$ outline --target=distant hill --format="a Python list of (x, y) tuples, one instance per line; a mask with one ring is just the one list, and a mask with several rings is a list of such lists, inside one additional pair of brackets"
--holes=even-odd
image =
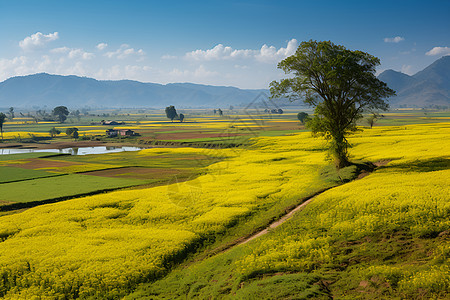
[(392, 107), (419, 107), (450, 106), (450, 56), (444, 56), (433, 63), (421, 71), (412, 76), (407, 75), (393, 70), (386, 70), (377, 77), (397, 92), (397, 96), (388, 99)]
[(227, 107), (231, 105), (244, 105), (250, 103), (262, 92), (269, 94), (268, 90), (259, 90), (241, 89), (234, 87), (200, 85), (191, 83), (155, 84), (128, 80), (112, 81), (101, 81), (87, 77), (51, 75), (44, 73), (10, 78), (0, 83), (0, 107), (6, 107), (10, 106), (19, 107), (45, 106), (52, 107), (59, 105), (64, 105), (70, 107), (82, 107), (86, 106), (95, 107), (146, 107), (161, 108), (170, 105), (175, 105), (181, 107)]
[[(85, 77), (53, 75), (42, 73), (38, 74), (10, 78), (0, 83), (0, 106), (4, 108), (11, 106), (20, 108), (37, 106), (41, 107), (46, 106), (51, 107), (63, 105), (73, 108), (89, 106), (93, 108), (144, 107), (162, 108), (171, 105), (183, 108), (212, 108), (247, 105), (263, 92), (269, 94), (269, 90), (259, 89), (255, 90), (221, 86), (214, 86), (186, 83), (174, 83), (165, 85), (127, 80), (113, 81), (102, 81)], [(391, 70), (386, 70), (377, 77), (386, 83), (397, 92), (397, 96), (388, 99), (392, 107), (415, 107), (450, 106), (450, 56), (444, 56), (423, 70), (412, 76)], [(289, 103), (283, 102), (276, 102), (280, 105)]]

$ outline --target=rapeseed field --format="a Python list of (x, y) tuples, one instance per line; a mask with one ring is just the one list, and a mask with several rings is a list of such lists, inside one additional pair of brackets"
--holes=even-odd
[[(445, 299), (450, 292), (449, 246), (450, 212), (450, 123), (390, 127), (380, 127), (360, 132), (351, 138), (353, 157), (374, 161), (384, 160), (388, 163), (366, 177), (329, 190), (319, 195), (299, 213), (278, 228), (259, 238), (234, 248), (227, 252), (175, 271), (164, 279), (142, 286), (126, 299), (138, 299), (145, 296), (164, 297), (172, 299), (196, 298), (200, 299), (219, 298), (255, 299), (306, 298), (311, 297), (321, 299), (385, 299), (398, 298), (413, 299), (422, 298)], [(300, 134), (285, 138), (275, 138), (280, 145), (290, 139), (292, 150), (297, 146), (294, 137), (304, 145), (306, 136)], [(261, 139), (255, 144), (262, 148), (269, 139)], [(266, 148), (266, 154), (274, 150)]]
[[(176, 177), (169, 185), (153, 188), (112, 192), (33, 208), (19, 214), (0, 218), (1, 235), (4, 241), (0, 245), (0, 270), (2, 277), (0, 293), (5, 298), (30, 298), (37, 295), (52, 297), (100, 297), (109, 298), (123, 296), (132, 291), (139, 283), (160, 277), (174, 264), (181, 261), (187, 252), (191, 252), (204, 241), (213, 239), (238, 222), (248, 219), (259, 212), (274, 208), (280, 211), (304, 197), (334, 183), (325, 181), (320, 178), (318, 170), (326, 164), (321, 149), (322, 142), (304, 134), (299, 137), (259, 138), (251, 149), (225, 149), (219, 150), (183, 148), (145, 149), (138, 154), (143, 158), (168, 154), (221, 157), (226, 159), (205, 168), (204, 175), (185, 182), (177, 182)], [(293, 144), (293, 139), (306, 139), (307, 143)]]
[[(69, 298), (113, 298), (128, 295), (141, 283), (159, 279), (203, 244), (219, 239), (234, 227), (246, 224), (247, 234), (269, 221), (260, 219), (268, 211), (275, 216), (300, 199), (339, 183), (320, 176), (326, 165), (323, 140), (312, 138), (308, 131), (286, 136), (256, 138), (249, 149), (151, 149), (140, 152), (143, 158), (172, 151), (226, 158), (205, 168), (203, 175), (184, 182), (173, 179), (169, 185), (145, 189), (117, 191), (33, 208), (18, 214), (0, 217), (0, 275), (0, 295), (7, 299), (40, 297)], [(337, 296), (352, 298), (344, 292), (375, 283), (385, 287), (380, 293), (409, 297), (424, 289), (439, 298), (450, 289), (448, 271), (449, 247), (442, 241), (449, 226), (449, 175), (450, 123), (376, 128), (359, 132), (351, 138), (353, 158), (372, 161), (384, 160), (391, 161), (370, 176), (332, 189), (320, 195), (295, 217), (267, 235), (180, 271), (175, 271), (165, 278), (138, 290), (136, 296), (160, 295), (168, 298), (221, 297), (231, 294), (245, 298), (249, 295), (258, 296), (258, 280), (264, 288), (259, 289), (262, 298), (294, 296), (295, 289), (280, 290), (274, 287), (301, 286), (307, 295), (329, 297), (328, 279), (335, 283)], [(422, 260), (405, 266), (399, 259), (389, 265), (377, 253), (387, 252), (389, 238), (400, 232), (432, 252)], [(356, 263), (351, 253), (361, 253), (365, 258), (373, 254), (377, 259), (366, 259), (367, 263)], [(432, 239), (433, 247), (424, 242)], [(351, 249), (349, 253), (340, 253), (344, 249)], [(361, 249), (352, 248), (356, 243)]]

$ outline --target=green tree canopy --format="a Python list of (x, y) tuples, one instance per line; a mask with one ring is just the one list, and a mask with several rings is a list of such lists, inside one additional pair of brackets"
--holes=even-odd
[(308, 113), (303, 112), (299, 112), (297, 115), (298, 120), (303, 124), (305, 124), (305, 123), (309, 116)]
[(69, 114), (67, 107), (63, 106), (58, 106), (53, 109), (52, 114), (53, 115), (57, 117), (60, 123), (64, 123), (64, 122)]
[(178, 118), (178, 115), (174, 106), (172, 105), (170, 106), (165, 108), (165, 111), (167, 118), (171, 119), (172, 123), (174, 119)]
[(2, 112), (0, 112), (0, 130), (2, 139), (3, 141), (3, 125), (6, 119), (6, 115)]
[(54, 127), (53, 128), (49, 130), (50, 135), (52, 138), (56, 136), (62, 132)]
[(78, 128), (73, 127), (71, 128), (67, 128), (66, 131), (66, 135), (72, 137), (75, 132), (76, 132), (78, 136)]
[(14, 107), (11, 107), (9, 108), (9, 112), (10, 118), (8, 119), (13, 120), (15, 116), (14, 110)]
[(180, 123), (181, 122), (183, 122), (184, 118), (184, 114), (180, 113), (179, 116)]
[(384, 99), (396, 93), (384, 83), (375, 77), (375, 67), (381, 63), (379, 59), (367, 53), (360, 51), (352, 51), (328, 41), (311, 41), (301, 43), (295, 54), (285, 59), (278, 64), (278, 68), (282, 69), (286, 74), (293, 74), (293, 77), (278, 81), (274, 81), (270, 84), (271, 98), (285, 97), (291, 100), (303, 99), (305, 103), (315, 106), (315, 115), (307, 124), (315, 135), (322, 136), (331, 141), (329, 149), (330, 155), (339, 169), (349, 165), (348, 154), (349, 144), (346, 137), (352, 132), (356, 130), (356, 121), (361, 118), (364, 109), (379, 109), (386, 110), (388, 106)]

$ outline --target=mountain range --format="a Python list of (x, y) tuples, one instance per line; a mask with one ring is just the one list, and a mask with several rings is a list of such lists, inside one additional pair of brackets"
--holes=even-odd
[(381, 73), (378, 78), (388, 84), (388, 86), (396, 91), (396, 96), (389, 98), (390, 107), (419, 107), (450, 106), (450, 56), (444, 56), (433, 63), (421, 71), (411, 76), (403, 73), (392, 70), (387, 70)]
[[(240, 89), (235, 87), (215, 86), (187, 83), (173, 83), (164, 85), (127, 80), (113, 81), (103, 81), (85, 77), (53, 75), (42, 73), (24, 76), (12, 77), (0, 83), (0, 107), (17, 107), (21, 108), (46, 106), (51, 107), (62, 105), (72, 108), (82, 107), (103, 108), (133, 107), (137, 108), (142, 107), (162, 108), (172, 104), (181, 108), (208, 107), (228, 107), (229, 105), (244, 106), (250, 103), (262, 93), (269, 94), (267, 89)], [(390, 107), (419, 107), (450, 106), (450, 56), (444, 56), (413, 76), (392, 70), (386, 70), (377, 77), (396, 91), (397, 95), (389, 99)]]
[(144, 107), (161, 108), (171, 105), (187, 108), (192, 107), (227, 107), (231, 105), (244, 105), (249, 103), (262, 93), (268, 94), (268, 90), (260, 89), (240, 89), (235, 87), (213, 86), (189, 83), (173, 83), (164, 85), (153, 83), (146, 83), (128, 80), (112, 81), (102, 81), (87, 77), (52, 75), (45, 73), (24, 76), (12, 77), (0, 83), (0, 107), (7, 107), (11, 106), (18, 107), (46, 106), (51, 107), (62, 105), (69, 107), (118, 108), (119, 107)]

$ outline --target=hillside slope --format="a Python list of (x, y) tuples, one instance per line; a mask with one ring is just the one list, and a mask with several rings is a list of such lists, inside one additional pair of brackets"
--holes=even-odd
[(423, 70), (411, 76), (391, 70), (386, 70), (377, 77), (397, 92), (397, 96), (388, 99), (392, 107), (399, 107), (399, 106), (414, 107), (450, 106), (450, 56), (444, 56)]

